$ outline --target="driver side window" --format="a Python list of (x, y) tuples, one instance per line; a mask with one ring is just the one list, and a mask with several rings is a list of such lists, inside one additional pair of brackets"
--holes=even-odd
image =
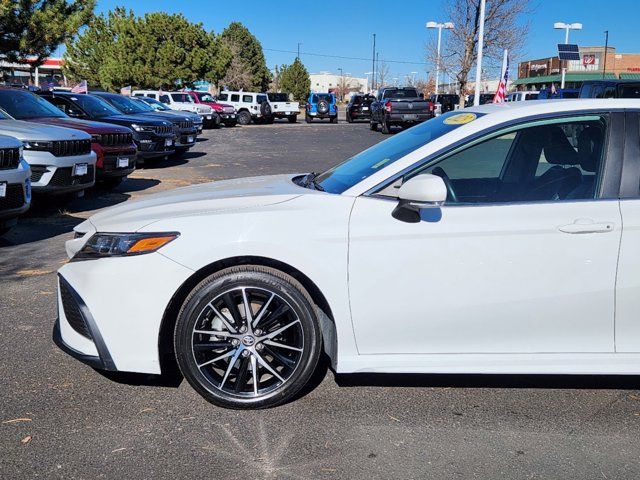
[(566, 201), (596, 198), (606, 137), (606, 121), (605, 117), (591, 116), (573, 121), (540, 123), (494, 136), (447, 156), (423, 169), (418, 173), (430, 173), (444, 178), (448, 191), (447, 204), (483, 204), (546, 201)]

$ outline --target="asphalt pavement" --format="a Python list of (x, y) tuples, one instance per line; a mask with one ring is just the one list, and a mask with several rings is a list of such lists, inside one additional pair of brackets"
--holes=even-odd
[(216, 479), (526, 479), (625, 479), (640, 478), (640, 377), (424, 375), (336, 375), (323, 369), (301, 398), (281, 407), (260, 411), (231, 411), (209, 405), (183, 381), (135, 375), (104, 376), (61, 352), (50, 340), (56, 313), (55, 271), (65, 262), (64, 241), (72, 237), (72, 228), (96, 210), (167, 189), (220, 179), (275, 173), (321, 171), (385, 138), (369, 130), (367, 124), (279, 123), (267, 125), (205, 131), (195, 148), (181, 159), (162, 160), (141, 169), (114, 191), (96, 189), (69, 203), (40, 199), (16, 229), (0, 241), (0, 478), (141, 479), (207, 478)]

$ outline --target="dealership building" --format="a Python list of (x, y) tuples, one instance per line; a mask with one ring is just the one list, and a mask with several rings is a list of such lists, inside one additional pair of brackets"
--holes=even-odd
[[(579, 47), (580, 60), (566, 61), (565, 88), (572, 89), (580, 87), (584, 81), (602, 79), (604, 74), (605, 79), (640, 79), (640, 54), (617, 53), (615, 47), (607, 47), (606, 52), (606, 66), (605, 62), (605, 47)], [(539, 90), (545, 88), (550, 88), (552, 84), (560, 85), (562, 70), (562, 66), (558, 56), (520, 62), (518, 69), (518, 77), (512, 84), (519, 90)]]

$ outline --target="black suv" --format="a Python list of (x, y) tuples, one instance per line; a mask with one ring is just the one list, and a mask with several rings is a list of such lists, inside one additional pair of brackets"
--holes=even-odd
[(375, 96), (367, 94), (353, 94), (346, 108), (346, 118), (347, 122), (351, 123), (355, 120), (362, 119), (370, 120), (371, 114), (371, 105), (375, 100)]
[(138, 150), (138, 161), (159, 157), (165, 157), (175, 152), (175, 131), (172, 123), (161, 119), (143, 115), (125, 115), (100, 98), (86, 94), (75, 94), (67, 92), (38, 92), (41, 96), (71, 117), (126, 126), (133, 130), (133, 138)]
[[(493, 102), (494, 94), (488, 93), (481, 93), (479, 96), (479, 104), (482, 105)], [(475, 94), (470, 94), (465, 102), (465, 107), (469, 107), (474, 106), (475, 96)]]
[(454, 110), (459, 103), (460, 99), (459, 95), (455, 94), (432, 94), (429, 99), (433, 104), (440, 104), (441, 108), (440, 113), (442, 114)]
[(640, 81), (628, 80), (595, 80), (593, 81), (585, 81), (580, 90), (579, 98), (640, 98)]

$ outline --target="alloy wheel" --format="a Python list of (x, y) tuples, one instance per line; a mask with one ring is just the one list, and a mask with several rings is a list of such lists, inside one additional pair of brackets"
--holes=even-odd
[(262, 397), (286, 384), (296, 371), (302, 359), (304, 350), (304, 336), (302, 324), (294, 309), (281, 295), (267, 289), (250, 286), (240, 286), (223, 292), (207, 303), (198, 316), (194, 324), (191, 337), (192, 355), (198, 369), (206, 381), (205, 388), (231, 397), (248, 399)]

